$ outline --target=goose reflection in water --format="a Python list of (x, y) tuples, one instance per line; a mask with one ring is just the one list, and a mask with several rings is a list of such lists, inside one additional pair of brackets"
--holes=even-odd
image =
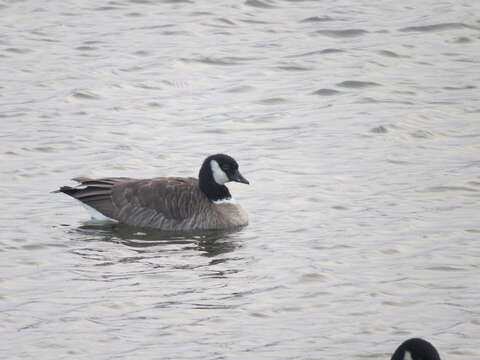
[(86, 239), (92, 241), (100, 241), (118, 243), (126, 246), (139, 252), (146, 252), (151, 253), (153, 249), (156, 252), (182, 250), (198, 250), (202, 256), (213, 257), (223, 254), (232, 252), (241, 245), (238, 241), (236, 235), (241, 229), (207, 230), (188, 232), (169, 232), (152, 229), (144, 229), (116, 223), (100, 223), (93, 221), (86, 221), (74, 231), (87, 237)]

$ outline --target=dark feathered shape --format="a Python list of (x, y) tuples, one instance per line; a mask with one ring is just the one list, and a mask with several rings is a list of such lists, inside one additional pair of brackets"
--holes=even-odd
[[(161, 177), (150, 179), (137, 179), (121, 177), (93, 179), (83, 177), (72, 179), (80, 183), (79, 187), (62, 186), (57, 192), (62, 192), (78, 200), (109, 218), (130, 225), (173, 231), (183, 231), (207, 229), (224, 229), (247, 225), (248, 217), (244, 210), (237, 204), (231, 201), (231, 195), (224, 183), (216, 183), (215, 177), (225, 182), (234, 181), (248, 183), (238, 171), (238, 164), (230, 157), (220, 154), (207, 157), (202, 166), (199, 178)], [(201, 189), (208, 189), (207, 193)], [(216, 172), (215, 176), (212, 167)]]
[(419, 338), (411, 338), (402, 343), (396, 350), (392, 356), (390, 360), (440, 360), (439, 354), (433, 345), (429, 342), (423, 339)]

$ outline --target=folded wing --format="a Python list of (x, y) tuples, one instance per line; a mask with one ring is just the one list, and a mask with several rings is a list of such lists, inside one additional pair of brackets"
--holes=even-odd
[(139, 226), (159, 228), (166, 230), (172, 230), (185, 229), (202, 221), (201, 217), (211, 205), (205, 195), (200, 191), (197, 180), (193, 178), (157, 178), (140, 180), (129, 178), (104, 178), (100, 179), (76, 178), (74, 180), (80, 183), (79, 187), (62, 187), (59, 191), (67, 194), (95, 209), (107, 217), (132, 225)]

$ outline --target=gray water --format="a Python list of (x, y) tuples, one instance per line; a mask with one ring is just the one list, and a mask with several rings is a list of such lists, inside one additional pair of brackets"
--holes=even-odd
[[(444, 360), (480, 359), (480, 122), (480, 2), (473, 0), (423, 1), (152, 0), (82, 1), (4, 1), (0, 1), (0, 335), (0, 359), (387, 359), (400, 342), (411, 336), (425, 337), (437, 346)], [(251, 225), (239, 231), (175, 234), (90, 223), (87, 213), (66, 195), (49, 193), (76, 176), (195, 176), (205, 155), (223, 151), (235, 157), (252, 185), (232, 184), (229, 189), (250, 215)]]

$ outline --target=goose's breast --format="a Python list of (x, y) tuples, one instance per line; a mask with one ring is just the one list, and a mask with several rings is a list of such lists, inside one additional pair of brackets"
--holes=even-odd
[(226, 227), (230, 227), (243, 226), (248, 224), (248, 214), (240, 205), (236, 204), (225, 203), (223, 204), (216, 204), (215, 209), (219, 216), (220, 221), (224, 223)]

